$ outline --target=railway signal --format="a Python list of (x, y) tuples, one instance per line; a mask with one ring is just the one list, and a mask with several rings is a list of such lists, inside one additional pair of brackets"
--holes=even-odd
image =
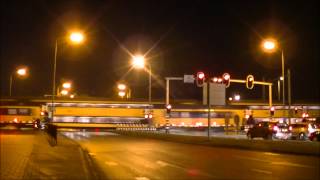
[(246, 78), (246, 87), (249, 89), (253, 89), (254, 85), (254, 76), (252, 75), (248, 75)]
[(227, 89), (230, 85), (230, 74), (226, 73), (224, 73), (223, 76), (223, 82), (226, 86)]
[(202, 72), (198, 72), (196, 78), (196, 83), (198, 87), (202, 87), (205, 82), (205, 74)]

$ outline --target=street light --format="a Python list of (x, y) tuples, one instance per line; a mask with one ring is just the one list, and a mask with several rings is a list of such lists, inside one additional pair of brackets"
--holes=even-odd
[[(57, 61), (58, 43), (58, 39), (56, 39), (55, 44), (54, 58), (53, 73), (52, 90), (52, 106), (51, 104), (52, 111), (51, 109), (52, 117), (52, 121), (54, 118), (54, 102), (55, 98), (56, 82), (56, 77)], [(74, 44), (79, 44), (83, 42), (84, 40), (84, 35), (80, 32), (72, 32), (69, 37), (69, 41)]]
[[(25, 67), (17, 69), (16, 74), (17, 75), (21, 77), (23, 77), (27, 75), (27, 69), (28, 68)], [(9, 88), (9, 96), (13, 95), (12, 94), (12, 89), (14, 74), (12, 74), (10, 75)]]
[[(278, 44), (276, 41), (277, 40), (271, 39), (267, 39), (262, 42), (262, 47), (264, 51), (268, 53), (272, 53), (278, 49), (279, 49)], [(281, 49), (281, 53), (282, 69), (282, 77), (281, 75), (280, 79), (282, 82), (283, 90), (282, 88), (283, 104), (284, 106), (285, 102), (285, 76), (284, 71), (285, 67), (284, 62), (284, 54), (283, 49)]]
[(62, 84), (62, 87), (66, 89), (71, 89), (71, 83), (70, 82), (66, 82)]
[[(139, 69), (140, 69), (144, 68), (146, 63), (145, 63), (146, 61), (144, 56), (142, 55), (136, 55), (132, 57), (132, 62), (131, 62), (133, 67)], [(149, 70), (149, 99), (148, 97), (149, 101), (149, 104), (151, 104), (152, 93), (151, 84), (151, 80), (152, 76), (151, 78), (152, 73), (151, 64), (149, 63), (147, 63)]]

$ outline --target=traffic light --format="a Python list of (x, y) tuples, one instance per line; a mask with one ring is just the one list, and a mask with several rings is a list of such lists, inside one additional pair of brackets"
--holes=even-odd
[(171, 112), (172, 107), (169, 103), (167, 106), (166, 104), (166, 110), (167, 114), (170, 114)]
[(276, 108), (272, 107), (270, 109), (270, 115), (273, 116), (274, 116), (275, 109)]
[(230, 75), (228, 73), (224, 73), (223, 76), (223, 82), (226, 86), (226, 88), (230, 86)]
[(205, 82), (205, 74), (202, 72), (198, 72), (196, 78), (196, 83), (198, 87), (202, 87)]
[(248, 75), (246, 79), (246, 87), (249, 89), (253, 89), (254, 85), (254, 79), (253, 75)]

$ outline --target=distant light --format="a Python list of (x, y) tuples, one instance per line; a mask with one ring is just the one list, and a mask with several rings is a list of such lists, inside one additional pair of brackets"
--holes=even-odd
[(214, 82), (218, 82), (218, 78), (216, 77), (214, 77), (213, 80)]
[(126, 85), (124, 84), (118, 84), (118, 86), (117, 86), (119, 90), (125, 90), (126, 89)]
[(61, 93), (63, 95), (68, 95), (69, 91), (68, 93), (68, 90), (62, 90)]
[(123, 98), (125, 96), (125, 92), (124, 91), (120, 91), (119, 93), (118, 91), (118, 95)]
[(245, 116), (246, 120), (247, 119), (250, 117), (247, 113)]
[(267, 40), (264, 44), (264, 47), (269, 50), (272, 49), (276, 48), (275, 47), (275, 46), (274, 42), (268, 41)]
[(237, 102), (238, 101), (240, 100), (240, 95), (235, 95), (234, 98)]
[(70, 98), (74, 98), (75, 96), (76, 95), (72, 94), (71, 93)]
[(171, 109), (172, 107), (169, 103), (166, 107), (167, 109)]
[(250, 81), (253, 81), (253, 78), (251, 77), (250, 76), (248, 80)]
[(231, 97), (229, 97), (229, 101), (232, 101), (234, 99)]
[(270, 109), (271, 111), (275, 111), (275, 107), (271, 107)]
[(84, 39), (84, 37), (82, 33), (78, 32), (73, 32), (72, 34), (71, 32), (70, 39), (71, 41), (77, 44), (81, 43)]
[(218, 82), (221, 83), (222, 82), (222, 78), (218, 78)]
[(25, 76), (27, 72), (27, 69), (25, 68), (21, 68), (17, 70), (17, 74), (21, 76)]
[(282, 81), (285, 79), (281, 76), (280, 79)]
[(132, 64), (134, 68), (136, 68), (140, 69), (144, 68), (145, 64), (145, 60), (144, 56), (140, 55), (135, 55), (137, 56), (133, 56), (132, 60)]
[(70, 82), (67, 82), (63, 83), (62, 87), (66, 89), (70, 89), (71, 87), (71, 83)]

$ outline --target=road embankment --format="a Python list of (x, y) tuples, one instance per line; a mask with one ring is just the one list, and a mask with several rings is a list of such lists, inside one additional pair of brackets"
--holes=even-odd
[(320, 156), (320, 142), (299, 141), (287, 140), (289, 141), (283, 140), (284, 141), (278, 140), (275, 141), (271, 140), (260, 140), (238, 139), (227, 138), (211, 137), (209, 141), (208, 137), (198, 136), (191, 136), (168, 134), (160, 133), (156, 132), (140, 131), (120, 131), (116, 130), (115, 132), (122, 135), (146, 138), (150, 138), (169, 141), (185, 143), (192, 144), (204, 145), (218, 147), (238, 148), (243, 149), (254, 150), (275, 152), (282, 153), (287, 153), (305, 155), (311, 155)]

